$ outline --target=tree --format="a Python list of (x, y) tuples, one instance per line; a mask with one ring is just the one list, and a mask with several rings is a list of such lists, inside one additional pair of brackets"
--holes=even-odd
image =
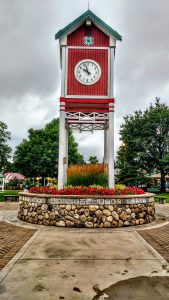
[(7, 143), (11, 138), (11, 133), (6, 129), (8, 129), (7, 125), (3, 122), (0, 121), (0, 169), (5, 168), (8, 160), (10, 157), (11, 149), (9, 145)]
[(139, 168), (137, 164), (131, 164), (127, 159), (127, 150), (125, 147), (125, 145), (121, 145), (118, 152), (117, 161), (116, 165), (117, 171), (116, 178), (117, 182), (122, 183), (128, 186), (134, 186), (143, 185), (150, 181), (150, 177), (145, 173), (147, 173), (146, 171)]
[[(59, 119), (54, 119), (42, 129), (38, 130), (30, 129), (28, 131), (28, 140), (24, 139), (21, 143), (16, 149), (14, 156), (14, 164), (16, 169), (23, 174), (28, 177), (35, 177), (39, 176), (44, 177), (48, 176), (53, 177), (57, 176), (58, 161), (59, 141)], [(71, 129), (68, 132), (68, 139), (69, 149), (68, 153), (69, 159), (69, 163), (83, 163), (83, 157), (78, 151), (78, 146), (74, 139)]]
[(98, 163), (98, 160), (96, 156), (90, 156), (88, 161), (89, 161), (90, 164), (94, 164)]
[[(150, 104), (149, 108), (144, 111), (136, 111), (133, 115), (129, 115), (124, 118), (124, 122), (121, 126), (120, 135), (124, 145), (120, 149), (118, 153), (117, 166), (120, 170), (119, 177), (125, 174), (125, 169), (127, 166), (130, 170), (136, 170), (135, 179), (140, 174), (150, 173), (155, 171), (161, 173), (161, 191), (165, 191), (165, 176), (169, 170), (167, 165), (169, 161), (169, 108), (165, 103), (160, 103), (160, 99), (156, 98), (155, 104)], [(126, 179), (128, 175), (126, 171)]]

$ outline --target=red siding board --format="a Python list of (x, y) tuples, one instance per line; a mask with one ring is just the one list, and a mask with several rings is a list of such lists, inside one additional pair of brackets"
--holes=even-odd
[[(67, 85), (67, 94), (70, 95), (79, 95), (104, 96), (108, 96), (108, 50), (106, 49), (70, 49), (69, 47), (68, 54), (68, 71), (67, 78), (68, 76)], [(99, 80), (99, 81), (92, 85), (87, 86), (82, 84), (77, 81), (74, 75), (74, 69), (76, 65), (79, 61), (85, 59), (92, 59), (96, 61), (100, 66), (102, 70), (102, 74), (100, 79)]]
[[(92, 36), (94, 39), (94, 44), (91, 46), (96, 47), (109, 47), (109, 37), (93, 24), (91, 25), (93, 26), (87, 26), (84, 24), (68, 36), (68, 41), (67, 39), (68, 46), (85, 46), (83, 38), (86, 36)], [(89, 47), (91, 47), (90, 45)]]

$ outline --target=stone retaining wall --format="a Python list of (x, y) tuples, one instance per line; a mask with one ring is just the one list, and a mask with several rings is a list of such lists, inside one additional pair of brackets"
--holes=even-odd
[(70, 227), (105, 228), (139, 225), (152, 222), (155, 218), (155, 212), (154, 195), (152, 194), (121, 196), (99, 196), (99, 198), (95, 196), (72, 196), (58, 196), (24, 193), (20, 193), (19, 200), (18, 218), (29, 223), (49, 226)]
[(26, 193), (20, 193), (19, 200), (19, 205), (18, 218), (29, 223), (44, 225), (58, 226), (61, 227), (74, 227), (101, 228), (129, 226), (136, 225), (140, 225), (154, 221), (155, 217), (155, 207), (153, 194), (122, 196), (99, 196), (99, 198), (95, 196), (72, 196), (57, 196), (41, 195)]

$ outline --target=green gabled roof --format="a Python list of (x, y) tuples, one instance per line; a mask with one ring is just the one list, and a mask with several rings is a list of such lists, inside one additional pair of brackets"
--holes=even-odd
[(121, 35), (104, 22), (91, 11), (89, 10), (87, 10), (87, 11), (76, 19), (61, 30), (56, 33), (55, 35), (55, 39), (59, 39), (63, 36), (67, 34), (73, 27), (81, 23), (87, 19), (88, 18), (89, 18), (97, 23), (101, 26), (111, 35), (117, 40), (120, 40), (121, 42), (122, 38)]

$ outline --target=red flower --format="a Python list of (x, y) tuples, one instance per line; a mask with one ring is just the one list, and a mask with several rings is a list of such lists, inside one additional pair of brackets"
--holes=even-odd
[(29, 189), (30, 193), (42, 194), (61, 195), (129, 195), (144, 194), (144, 190), (141, 189), (136, 187), (129, 187), (122, 189), (110, 189), (102, 187), (88, 187), (82, 186), (72, 187), (68, 187), (61, 190), (58, 190), (55, 188), (41, 186), (39, 187), (33, 187)]

